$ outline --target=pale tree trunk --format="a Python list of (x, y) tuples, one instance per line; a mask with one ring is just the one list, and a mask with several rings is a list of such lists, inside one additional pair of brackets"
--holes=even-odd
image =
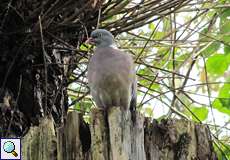
[(182, 120), (164, 120), (159, 124), (155, 121), (152, 122), (144, 117), (140, 114), (136, 114), (136, 121), (134, 124), (129, 115), (125, 122), (122, 119), (122, 113), (118, 107), (113, 107), (108, 110), (108, 114), (106, 114), (101, 110), (96, 108), (92, 109), (91, 116), (90, 131), (87, 125), (83, 122), (82, 115), (76, 112), (69, 112), (67, 118), (66, 124), (58, 129), (57, 130), (55, 135), (52, 119), (44, 119), (38, 127), (32, 127), (27, 135), (23, 138), (23, 160), (51, 159), (66, 160), (213, 160), (217, 159), (213, 148), (209, 128), (205, 125), (197, 124), (193, 122)]
[(93, 159), (98, 160), (118, 159), (119, 160), (145, 160), (144, 143), (144, 130), (143, 125), (144, 119), (141, 115), (137, 115), (137, 123), (133, 124), (129, 114), (127, 121), (122, 121), (122, 114), (119, 108), (113, 107), (108, 112), (108, 122), (103, 113), (104, 112), (97, 109), (93, 110), (92, 115), (91, 133), (92, 141), (92, 146), (91, 150)]
[(51, 160), (56, 159), (56, 138), (55, 133), (53, 120), (48, 118), (46, 118), (41, 121), (39, 126), (35, 126), (30, 128), (29, 132), (22, 138), (22, 159), (25, 160)]

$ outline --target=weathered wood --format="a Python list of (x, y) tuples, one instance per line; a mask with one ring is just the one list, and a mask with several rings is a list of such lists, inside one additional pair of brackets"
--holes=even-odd
[(119, 107), (113, 107), (108, 110), (108, 117), (104, 117), (106, 116), (102, 110), (95, 108), (92, 112), (92, 120), (91, 129), (92, 143), (91, 147), (92, 155), (92, 159), (99, 160), (103, 159), (108, 160), (145, 160), (144, 143), (144, 133), (143, 126), (144, 118), (138, 114), (136, 120), (137, 118), (137, 123), (133, 124), (130, 114), (128, 114), (127, 118), (124, 122), (124, 116), (121, 111)]
[(91, 129), (92, 143), (91, 147), (92, 155), (92, 159), (121, 160), (189, 160), (194, 159), (215, 160), (216, 158), (215, 153), (212, 146), (210, 133), (208, 126), (197, 124), (194, 122), (183, 120), (163, 120), (160, 124), (155, 121), (152, 122), (146, 118), (144, 124), (144, 118), (141, 114), (136, 114), (137, 120), (134, 125), (129, 114), (127, 119), (124, 122), (122, 111), (117, 107), (113, 107), (108, 110), (108, 117), (99, 109), (95, 108), (92, 113), (92, 120)]
[(41, 121), (39, 126), (37, 126), (31, 127), (26, 135), (22, 139), (22, 159), (25, 160), (52, 160), (57, 159), (56, 154), (56, 138), (55, 133), (53, 120), (50, 118), (46, 118), (42, 120)]
[(55, 159), (62, 160), (193, 160), (213, 160), (217, 159), (212, 144), (210, 133), (208, 126), (195, 123), (190, 121), (173, 119), (169, 120), (163, 120), (159, 123), (156, 121), (151, 121), (137, 112), (136, 118), (136, 123), (132, 123), (130, 112), (125, 120), (124, 116), (119, 107), (113, 107), (109, 109), (107, 113), (99, 108), (92, 109), (91, 116), (90, 132), (83, 122), (82, 116), (76, 112), (69, 112), (67, 118), (65, 125), (60, 128), (56, 131), (57, 136), (55, 136), (53, 121), (50, 119), (44, 119), (38, 127), (31, 127), (27, 135), (23, 139), (22, 143), (23, 147), (23, 160), (35, 160), (39, 159), (46, 160), (51, 160)]
[(58, 156), (57, 159), (60, 160), (91, 160), (90, 151), (90, 147), (91, 139), (90, 135), (89, 126), (85, 123), (81, 114), (77, 112), (68, 112), (66, 121), (65, 125), (57, 129), (57, 152)]
[(69, 112), (67, 118), (67, 123), (62, 127), (57, 130), (57, 141), (58, 139), (57, 148), (58, 160), (82, 160), (83, 158), (82, 147), (80, 139), (79, 128), (80, 130), (80, 118), (78, 113), (76, 112)]
[(97, 109), (98, 108), (93, 108), (92, 111), (92, 119), (90, 127), (92, 143), (91, 145), (92, 157), (93, 160), (108, 160), (110, 156), (109, 153), (109, 135), (107, 134), (109, 130), (108, 129), (105, 118), (103, 110)]
[(198, 159), (202, 160), (205, 159), (217, 159), (216, 156), (215, 152), (213, 150), (213, 146), (212, 144), (210, 131), (207, 126), (203, 125), (201, 125), (197, 124), (195, 127), (196, 132), (197, 144), (197, 155)]
[(207, 125), (203, 125), (197, 124), (194, 122), (182, 120), (170, 119), (172, 120), (164, 120), (159, 124), (155, 121), (151, 122), (148, 120), (145, 121), (145, 149), (147, 160), (189, 160), (193, 159), (208, 160), (213, 160), (217, 159), (212, 145), (211, 140), (210, 132)]
[(112, 157), (110, 157), (111, 159), (128, 160), (145, 160), (144, 143), (144, 134), (143, 125), (144, 119), (142, 116), (138, 115), (136, 117), (137, 123), (133, 124), (130, 114), (128, 114), (126, 121), (122, 121), (124, 118), (122, 113), (119, 107), (114, 107), (109, 109), (108, 119), (109, 129), (110, 144), (111, 148), (111, 153)]

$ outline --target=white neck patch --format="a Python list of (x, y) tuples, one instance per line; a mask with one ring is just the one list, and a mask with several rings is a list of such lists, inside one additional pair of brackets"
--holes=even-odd
[(118, 49), (117, 45), (115, 44), (111, 44), (109, 47), (116, 49)]

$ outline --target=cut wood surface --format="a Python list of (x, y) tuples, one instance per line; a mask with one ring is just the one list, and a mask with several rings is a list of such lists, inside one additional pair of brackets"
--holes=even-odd
[(107, 114), (102, 110), (94, 107), (91, 112), (91, 123), (88, 127), (83, 120), (82, 115), (76, 112), (69, 112), (67, 118), (65, 125), (61, 127), (54, 133), (54, 127), (53, 120), (49, 119), (44, 119), (38, 127), (31, 127), (27, 135), (23, 138), (22, 145), (23, 160), (51, 159), (66, 160), (190, 160), (194, 159), (201, 160), (213, 160), (217, 159), (214, 151), (213, 150), (212, 141), (209, 129), (206, 125), (198, 124), (194, 122), (183, 120), (171, 119), (163, 120), (159, 123), (155, 120), (151, 121), (149, 118), (144, 118), (141, 114), (137, 113), (136, 123), (131, 120), (131, 115), (129, 114), (127, 119), (123, 122), (121, 110), (117, 107), (113, 107), (109, 109)]

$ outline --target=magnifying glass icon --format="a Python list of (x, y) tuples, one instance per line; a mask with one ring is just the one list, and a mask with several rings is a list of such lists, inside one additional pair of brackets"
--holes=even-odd
[(14, 156), (17, 157), (18, 155), (18, 153), (16, 153), (15, 148), (15, 146), (13, 142), (9, 141), (8, 141), (3, 144), (3, 148), (5, 152), (10, 153)]

